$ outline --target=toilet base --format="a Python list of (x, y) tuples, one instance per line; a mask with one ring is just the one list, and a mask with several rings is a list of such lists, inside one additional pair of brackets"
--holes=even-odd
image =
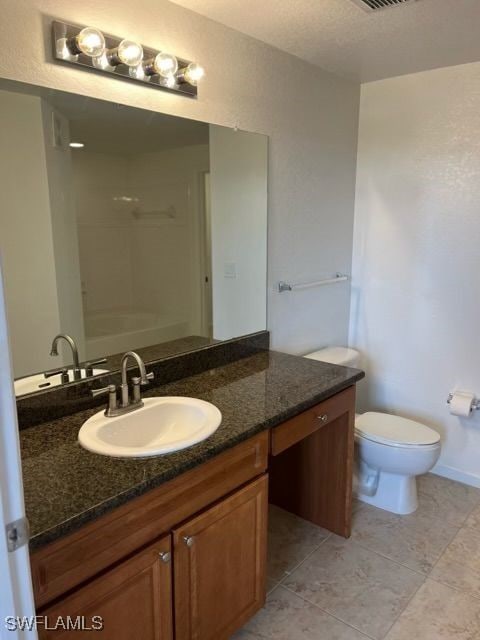
[(418, 505), (416, 477), (396, 474), (380, 471), (379, 474), (377, 490), (374, 495), (367, 495), (363, 493), (360, 488), (360, 481), (357, 485), (356, 497), (361, 501), (376, 507), (396, 514), (405, 515), (412, 513), (417, 509)]

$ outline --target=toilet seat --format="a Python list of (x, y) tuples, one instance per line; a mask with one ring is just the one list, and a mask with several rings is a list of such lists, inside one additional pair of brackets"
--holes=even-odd
[(360, 355), (358, 351), (354, 349), (345, 347), (327, 347), (307, 354), (303, 357), (310, 359), (343, 366), (352, 367), (358, 367)]
[(389, 414), (374, 412), (367, 412), (355, 418), (355, 431), (357, 436), (375, 442), (385, 445), (404, 448), (429, 448), (433, 445), (438, 446), (440, 442), (440, 435), (435, 431), (425, 425), (409, 419)]

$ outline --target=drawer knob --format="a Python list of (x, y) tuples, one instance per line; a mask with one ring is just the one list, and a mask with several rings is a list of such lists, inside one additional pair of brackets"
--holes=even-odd
[(194, 543), (194, 537), (192, 536), (187, 536), (189, 535), (185, 536), (184, 535), (183, 539), (185, 543), (188, 547), (192, 547)]
[(324, 414), (317, 416), (317, 419), (323, 423), (327, 422), (328, 418), (328, 416), (327, 414)]
[(160, 551), (159, 556), (162, 562), (167, 563), (169, 563), (171, 558), (171, 553), (169, 552), (161, 552)]

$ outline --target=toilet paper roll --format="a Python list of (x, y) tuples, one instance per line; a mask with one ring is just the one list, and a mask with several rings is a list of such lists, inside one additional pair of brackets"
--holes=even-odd
[(472, 411), (472, 406), (475, 399), (474, 394), (468, 392), (464, 392), (458, 391), (453, 394), (449, 403), (450, 414), (463, 417), (469, 417)]

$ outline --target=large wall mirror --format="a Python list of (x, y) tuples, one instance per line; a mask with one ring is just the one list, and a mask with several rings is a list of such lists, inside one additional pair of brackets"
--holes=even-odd
[[(105, 361), (80, 367), (82, 376), (118, 369), (120, 357), (126, 350), (138, 350), (146, 362), (266, 328), (267, 137), (66, 93), (4, 81), (0, 86), (0, 174), (1, 178), (0, 243), (17, 396), (46, 389), (73, 379), (73, 351), (65, 339), (58, 340), (58, 356), (51, 355), (52, 341), (57, 334), (66, 334), (75, 340), (80, 363)], [(67, 373), (49, 374), (66, 366)]]

